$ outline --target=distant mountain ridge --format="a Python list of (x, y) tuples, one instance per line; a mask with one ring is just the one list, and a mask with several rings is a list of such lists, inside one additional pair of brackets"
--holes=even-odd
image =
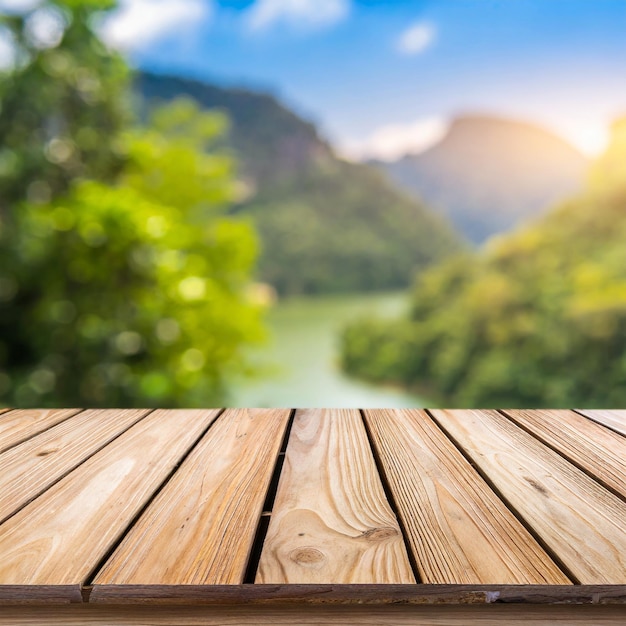
[(481, 243), (491, 235), (509, 230), (519, 223), (543, 213), (555, 203), (577, 192), (584, 182), (589, 163), (585, 157), (563, 139), (538, 126), (528, 123), (482, 115), (468, 115), (455, 118), (443, 139), (425, 152), (415, 155), (408, 155), (394, 162), (370, 162), (386, 173), (394, 182), (449, 218), (461, 233), (475, 243)]
[(226, 87), (184, 78), (147, 73), (140, 73), (135, 80), (136, 88), (146, 102), (167, 101), (179, 96), (191, 97), (204, 108), (219, 110), (227, 114), (230, 124), (228, 143), (237, 155), (238, 164), (245, 179), (255, 187), (265, 187), (270, 184), (284, 180), (318, 163), (332, 158), (332, 149), (319, 135), (314, 125), (298, 116), (282, 104), (271, 94), (238, 87)]
[(204, 108), (223, 110), (232, 121), (227, 143), (237, 158), (243, 179), (248, 183), (253, 193), (235, 209), (240, 214), (248, 216), (254, 221), (260, 234), (262, 250), (259, 266), (260, 278), (272, 284), (283, 294), (373, 290), (404, 287), (412, 282), (415, 273), (463, 247), (461, 240), (446, 220), (426, 208), (421, 202), (400, 190), (376, 169), (363, 164), (345, 162), (335, 156), (332, 149), (318, 134), (314, 125), (300, 118), (270, 95), (244, 89), (226, 88), (181, 78), (142, 73), (136, 78), (136, 91), (148, 105), (182, 96), (192, 97)]

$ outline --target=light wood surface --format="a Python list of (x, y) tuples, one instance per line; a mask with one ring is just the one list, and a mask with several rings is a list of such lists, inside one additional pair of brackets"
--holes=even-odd
[(578, 412), (601, 424), (602, 424), (626, 436), (626, 410), (578, 410)]
[(92, 410), (84, 411), (60, 423), (32, 438), (0, 454), (0, 521), (5, 519), (44, 490), (149, 412), (148, 410)]
[(552, 450), (495, 411), (459, 410), (433, 410), (432, 414), (459, 444), (499, 491), (554, 552), (579, 581), (587, 584), (626, 583), (626, 504)]
[(385, 495), (359, 411), (310, 409), (296, 412), (286, 452), (286, 456), (256, 579), (260, 583), (415, 583), (400, 528)]
[(290, 410), (274, 409), (231, 409), (222, 415), (120, 545), (94, 580), (94, 584), (149, 584), (153, 583), (180, 584), (234, 584), (242, 582), (264, 500), (290, 414)]
[(522, 426), (609, 487), (626, 498), (626, 438), (572, 411), (562, 410), (505, 410), (505, 414), (509, 416), (518, 424)]
[(423, 582), (428, 583), (490, 583), (529, 584), (534, 583), (567, 584), (569, 580), (451, 443), (425, 412), (420, 410), (381, 410), (365, 410), (366, 420), (372, 434), (373, 442), (396, 499)]
[(96, 606), (40, 607), (5, 607), (0, 615), (0, 623), (4, 626), (83, 626), (94, 624), (110, 626), (234, 626), (248, 624), (260, 625), (311, 626), (330, 624), (345, 626), (379, 626), (390, 624), (401, 626), (479, 626), (527, 625), (538, 626), (623, 626), (626, 620), (626, 607), (594, 605), (582, 606), (571, 605), (553, 606), (488, 605), (478, 606), (306, 606), (292, 604), (284, 606), (265, 606), (251, 605), (201, 607), (100, 607)]
[(15, 409), (0, 416), (0, 452), (20, 443), (38, 433), (43, 431), (48, 428), (79, 412), (80, 409)]
[(84, 583), (87, 576), (174, 467), (189, 448), (219, 412), (212, 410), (157, 410), (133, 426), (116, 440), (114, 445), (107, 446), (0, 526), (0, 585), (67, 585)]
[[(382, 623), (400, 607), (413, 620), (423, 605), (515, 603), (520, 615), (533, 605), (626, 603), (626, 499), (623, 494), (624, 437), (596, 420), (570, 411), (518, 411), (368, 410), (297, 410), (288, 443), (285, 439), (290, 409), (168, 410), (62, 410), (10, 411), (0, 414), (0, 426), (10, 424), (12, 446), (0, 455), (0, 510), (9, 515), (0, 524), (0, 617), (11, 603), (47, 604), (51, 620), (59, 602), (114, 606), (177, 605), (167, 616), (193, 605), (217, 613), (199, 613), (189, 619), (288, 623), (304, 605), (313, 611), (317, 605), (371, 605), (358, 614), (343, 614), (348, 623), (376, 614)], [(217, 605), (253, 603), (249, 616), (221, 612)], [(101, 621), (144, 619), (146, 625), (163, 616), (158, 611), (128, 618), (122, 612)], [(76, 623), (97, 615), (74, 613), (55, 623)], [(295, 613), (273, 614), (277, 604), (289, 603)], [(319, 613), (310, 623), (324, 621)]]

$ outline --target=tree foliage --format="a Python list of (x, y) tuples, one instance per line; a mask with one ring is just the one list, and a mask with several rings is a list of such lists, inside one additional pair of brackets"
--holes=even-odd
[(43, 203), (67, 191), (72, 181), (78, 178), (91, 178), (110, 182), (120, 170), (124, 160), (123, 150), (113, 139), (129, 121), (128, 70), (120, 57), (107, 49), (94, 32), (94, 19), (105, 9), (113, 6), (113, 2), (105, 0), (49, 0), (35, 6), (32, 10), (3, 16), (0, 25), (0, 34), (13, 51), (14, 65), (0, 75), (0, 214), (6, 219), (15, 203), (24, 199)]
[(528, 228), (494, 239), (479, 255), (458, 257), (422, 275), (413, 292), (411, 317), (394, 323), (371, 321), (355, 324), (344, 333), (344, 365), (348, 371), (372, 379), (397, 381), (424, 389), (445, 404), (463, 406), (623, 406), (626, 399), (626, 191), (623, 163), (626, 159), (626, 122), (616, 123), (613, 144), (593, 168), (588, 189)]
[[(218, 403), (230, 377), (246, 369), (245, 347), (262, 336), (261, 310), (250, 295), (250, 278), (257, 247), (253, 229), (245, 221), (226, 215), (235, 193), (233, 161), (214, 148), (226, 129), (223, 116), (199, 111), (191, 101), (179, 100), (159, 110), (141, 127), (128, 125), (122, 112), (128, 97), (121, 60), (101, 47), (89, 25), (102, 3), (54, 2), (45, 7), (62, 10), (68, 21), (63, 37), (52, 47), (33, 52), (1, 82), (0, 143), (12, 166), (3, 170), (0, 222), (0, 402), (12, 405), (197, 406)], [(63, 78), (48, 70), (53, 55), (68, 72)], [(28, 29), (28, 15), (14, 18), (14, 33)], [(57, 147), (67, 158), (54, 157)]]

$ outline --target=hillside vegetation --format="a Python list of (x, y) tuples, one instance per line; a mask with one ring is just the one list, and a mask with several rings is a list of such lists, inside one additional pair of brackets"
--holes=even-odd
[(409, 285), (413, 275), (461, 248), (462, 242), (445, 219), (434, 214), (417, 200), (398, 190), (379, 172), (367, 165), (348, 163), (336, 158), (329, 145), (320, 138), (314, 126), (295, 115), (271, 96), (241, 89), (225, 88), (178, 78), (141, 74), (135, 87), (148, 104), (185, 95), (194, 98), (202, 107), (224, 111), (232, 122), (227, 142), (240, 164), (241, 197), (233, 211), (252, 220), (260, 235), (259, 278), (275, 286), (281, 294), (377, 290)]
[(348, 328), (343, 337), (343, 365), (350, 373), (374, 380), (390, 380), (426, 389), (443, 404), (461, 406), (625, 406), (626, 398), (626, 174), (623, 165), (626, 160), (626, 119), (614, 125), (613, 143), (604, 156), (594, 165), (585, 191), (524, 230), (494, 239), (480, 254), (459, 256), (422, 275), (413, 290), (411, 316), (393, 323), (386, 321), (363, 321)]

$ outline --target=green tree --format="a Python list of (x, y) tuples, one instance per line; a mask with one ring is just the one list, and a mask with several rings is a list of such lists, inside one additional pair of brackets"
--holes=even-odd
[(13, 52), (13, 64), (0, 71), (0, 216), (9, 217), (16, 203), (25, 199), (35, 203), (45, 203), (68, 190), (71, 183), (76, 177), (111, 181), (120, 170), (124, 160), (122, 146), (115, 141), (118, 133), (129, 120), (128, 71), (121, 57), (106, 48), (94, 31), (94, 19), (116, 4), (111, 0), (48, 0), (27, 11), (0, 16), (0, 38)]
[[(200, 113), (190, 101), (181, 101), (157, 112), (149, 128), (127, 132), (121, 139), (130, 158), (127, 168), (114, 187), (97, 181), (74, 182), (68, 195), (48, 204), (24, 203), (17, 208), (14, 225), (1, 240), (6, 262), (0, 272), (0, 328), (3, 341), (0, 382), (4, 390), (3, 401), (20, 405), (206, 405), (219, 401), (229, 375), (244, 368), (244, 347), (262, 337), (260, 310), (247, 295), (251, 269), (257, 253), (253, 230), (244, 222), (222, 215), (234, 189), (231, 160), (205, 150), (220, 133), (224, 120), (212, 114)], [(15, 309), (11, 303), (22, 290), (30, 296)]]
[(262, 336), (261, 310), (249, 294), (250, 275), (256, 256), (256, 238), (249, 224), (226, 214), (235, 191), (233, 162), (215, 149), (226, 124), (221, 116), (200, 112), (190, 101), (180, 101), (156, 112), (145, 127), (130, 127), (128, 71), (122, 59), (104, 47), (94, 31), (94, 21), (115, 4), (107, 0), (52, 0), (38, 3), (32, 10), (2, 17), (0, 37), (12, 47), (15, 62), (0, 73), (0, 403), (22, 406), (87, 405), (207, 405), (219, 402), (230, 375), (246, 370), (245, 347)]

